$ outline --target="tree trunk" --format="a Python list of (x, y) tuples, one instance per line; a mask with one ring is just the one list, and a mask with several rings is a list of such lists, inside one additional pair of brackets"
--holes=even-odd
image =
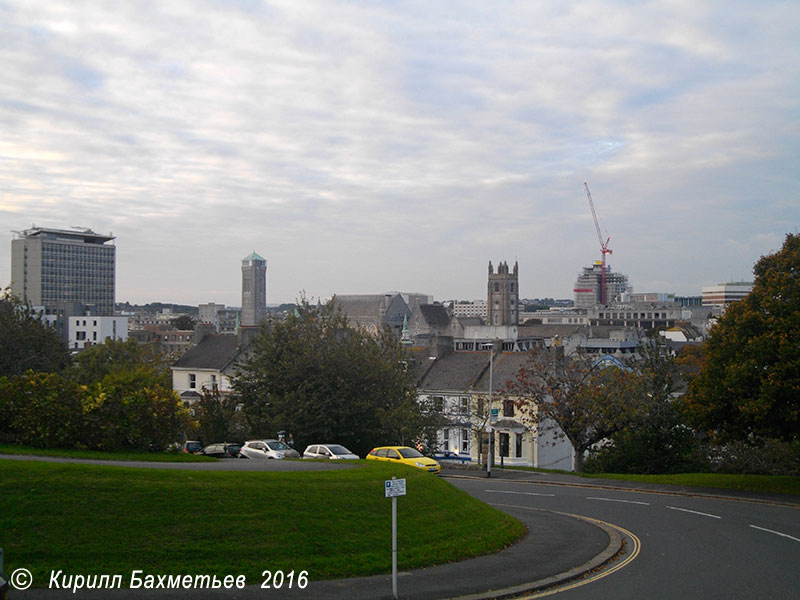
[(583, 472), (584, 464), (584, 456), (585, 450), (581, 448), (575, 448), (574, 453), (574, 458), (573, 463), (574, 467), (574, 471), (579, 473)]

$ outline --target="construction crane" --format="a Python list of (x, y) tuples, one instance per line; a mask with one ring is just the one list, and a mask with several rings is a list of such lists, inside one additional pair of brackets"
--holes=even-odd
[(592, 214), (598, 238), (601, 248), (602, 259), (601, 262), (602, 266), (601, 281), (601, 305), (607, 305), (606, 274), (606, 254), (612, 254), (612, 250), (608, 246), (610, 239), (609, 235), (604, 242), (601, 232), (598, 219), (592, 197), (587, 182), (584, 183), (585, 188)]

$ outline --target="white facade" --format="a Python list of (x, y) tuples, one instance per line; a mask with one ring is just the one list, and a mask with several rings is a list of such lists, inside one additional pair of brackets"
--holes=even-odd
[(221, 393), (229, 393), (231, 390), (231, 382), (228, 376), (218, 370), (212, 369), (196, 368), (172, 368), (173, 379), (173, 389), (180, 394), (187, 392), (195, 392), (200, 395), (205, 391), (217, 391)]
[(524, 311), (520, 313), (520, 321), (523, 323), (530, 319), (540, 320), (541, 324), (546, 325), (565, 325), (569, 326), (580, 325), (589, 325), (590, 321), (585, 311), (552, 309), (550, 310)]
[(484, 300), (474, 300), (476, 301), (466, 303), (456, 302), (453, 303), (453, 316), (458, 317), (477, 317), (486, 318), (487, 312), (487, 302)]
[[(436, 432), (437, 450), (460, 460), (467, 460), (476, 464), (485, 464), (488, 453), (490, 436), (493, 436), (493, 465), (523, 466), (574, 471), (574, 452), (572, 446), (553, 423), (543, 423), (530, 428), (513, 418), (513, 407), (504, 407), (500, 398), (496, 396), (491, 407), (481, 403), (488, 400), (486, 394), (453, 392), (449, 393), (420, 393), (418, 400), (428, 406), (436, 406), (446, 422)], [(485, 415), (478, 415), (479, 406)]]
[(72, 350), (81, 350), (87, 347), (104, 343), (106, 339), (126, 341), (128, 337), (128, 317), (124, 316), (73, 316), (68, 319), (68, 347)]
[(753, 288), (753, 283), (749, 282), (738, 282), (736, 283), (724, 283), (713, 286), (704, 286), (702, 289), (702, 302), (703, 306), (719, 306), (740, 300), (749, 294)]

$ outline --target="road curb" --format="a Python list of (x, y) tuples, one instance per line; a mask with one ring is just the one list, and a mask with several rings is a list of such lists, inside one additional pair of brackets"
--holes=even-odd
[[(617, 557), (624, 550), (623, 535), (613, 525), (602, 521), (574, 514), (535, 508), (527, 508), (527, 510), (550, 513), (570, 517), (587, 522), (604, 530), (609, 537), (609, 544), (604, 550), (588, 561), (564, 572), (531, 582), (501, 589), (449, 598), (445, 600), (490, 600), (517, 597), (523, 594), (536, 592), (549, 588), (557, 587), (578, 579), (589, 573), (602, 567)], [(502, 507), (506, 505), (493, 504), (493, 506)]]

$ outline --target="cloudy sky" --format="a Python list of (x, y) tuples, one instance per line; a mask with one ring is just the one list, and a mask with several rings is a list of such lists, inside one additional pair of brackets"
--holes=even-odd
[(583, 183), (588, 181), (605, 236), (610, 235), (612, 269), (628, 274), (635, 291), (699, 294), (703, 285), (751, 278), (753, 263), (800, 228), (800, 2), (788, 1), (456, 1), (152, 0), (0, 0), (0, 286), (9, 283), (11, 232), (35, 226), (88, 227), (117, 237), (117, 300), (240, 304), (240, 260), (254, 250), (268, 260), (268, 303), (292, 301), (303, 291), (311, 297), (396, 290), (430, 293), (438, 300), (485, 298), (487, 261), (519, 261), (522, 296), (571, 298), (577, 273), (601, 255)]

